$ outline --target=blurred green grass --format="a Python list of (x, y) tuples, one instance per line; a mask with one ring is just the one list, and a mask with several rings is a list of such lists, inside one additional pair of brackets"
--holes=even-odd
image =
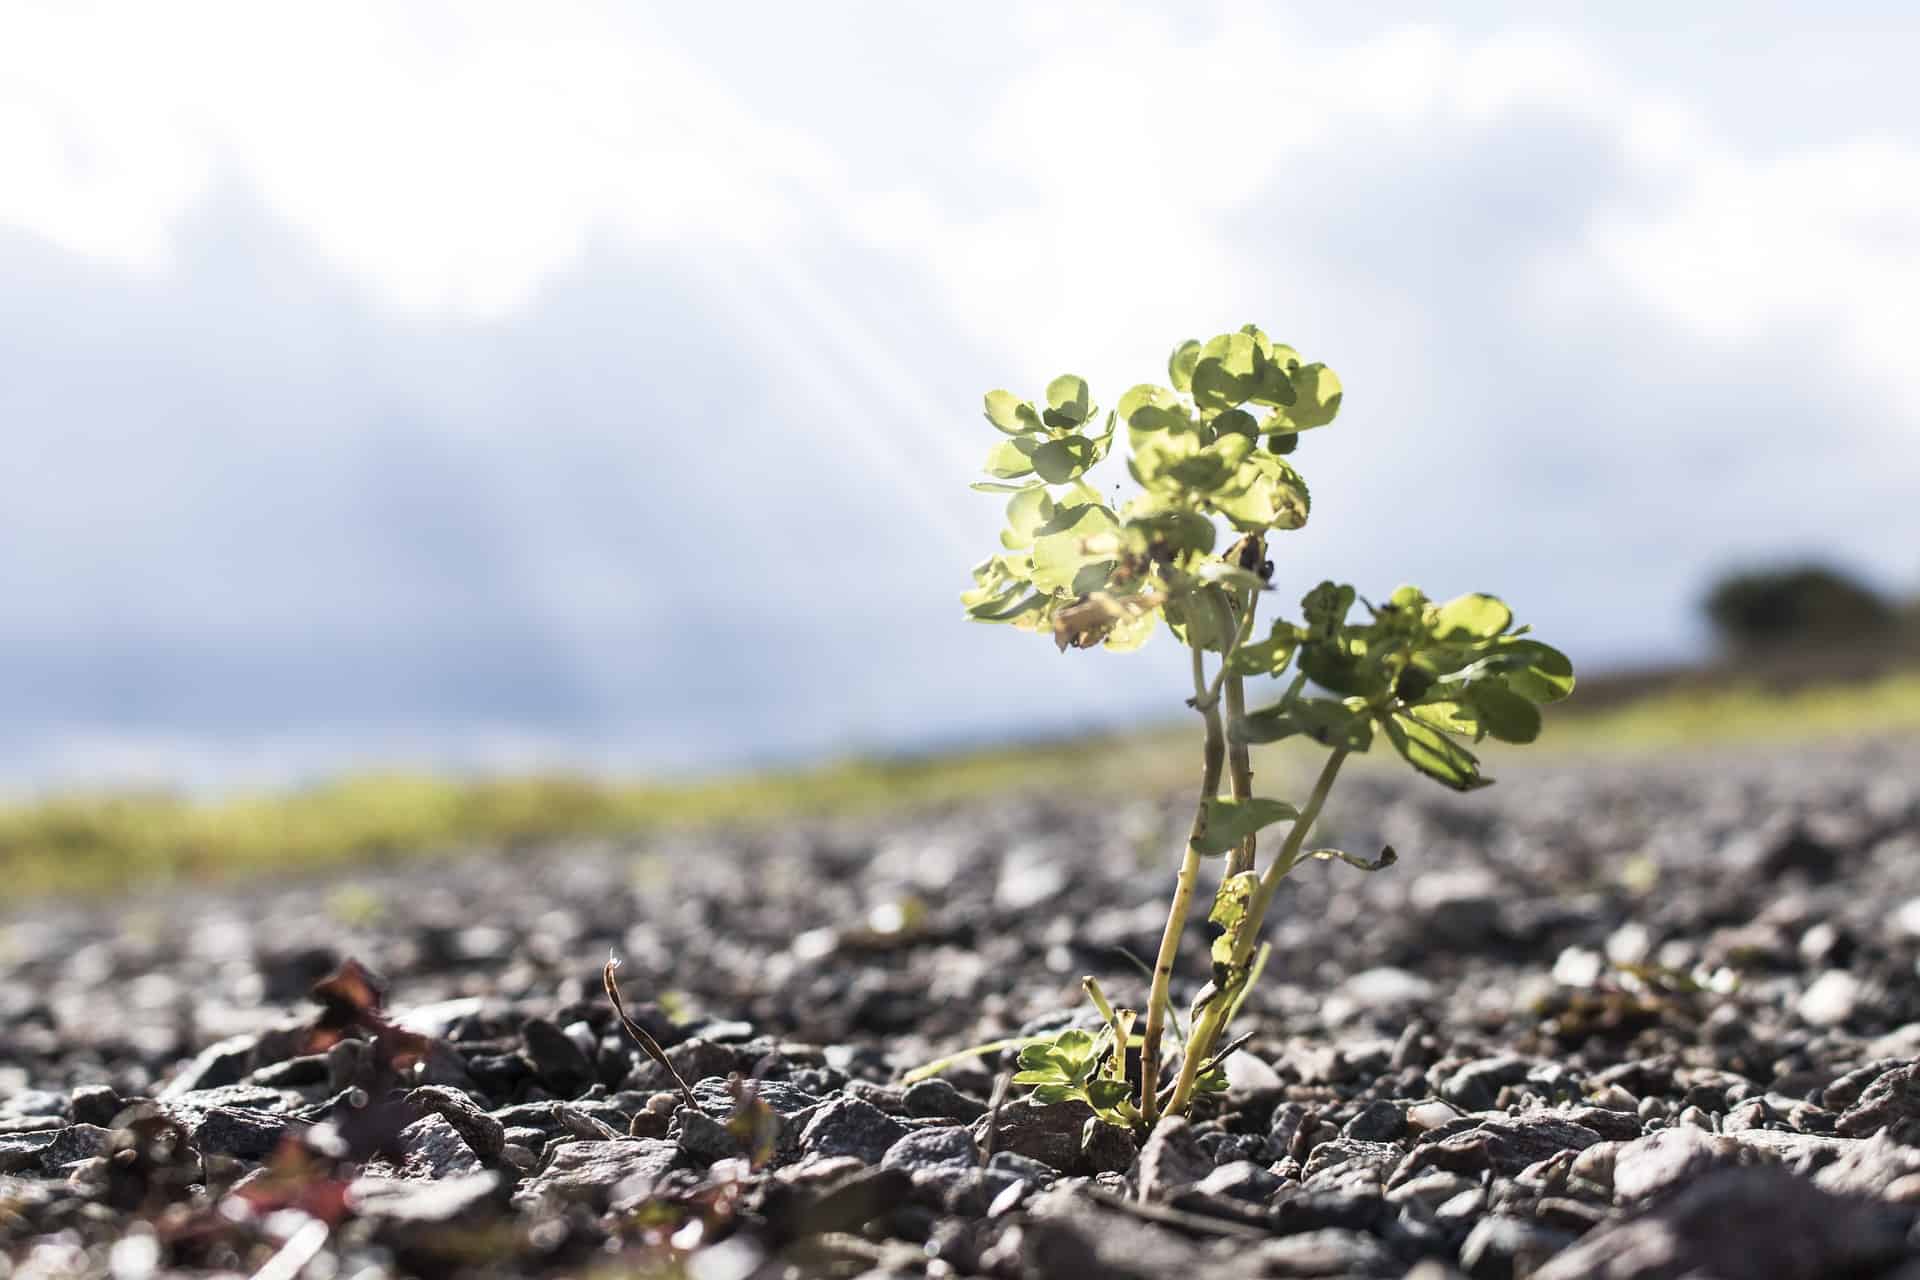
[[(1017, 791), (1069, 789), (1090, 796), (1154, 793), (1191, 784), (1196, 747), (1192, 725), (1179, 723), (1138, 733), (892, 760), (863, 760), (666, 785), (556, 776), (473, 780), (398, 773), (358, 776), (298, 790), (195, 799), (159, 792), (68, 793), (0, 807), (0, 901), (105, 893), (266, 873), (308, 874), (466, 848), (516, 847), (565, 838), (632, 837), (667, 828), (758, 825), (785, 820), (922, 809)], [(1779, 691), (1755, 684), (1668, 691), (1582, 713), (1576, 699), (1560, 708), (1530, 759), (1714, 749), (1920, 731), (1920, 673), (1907, 672), (1859, 683)], [(1267, 775), (1306, 766), (1284, 743), (1262, 751)]]

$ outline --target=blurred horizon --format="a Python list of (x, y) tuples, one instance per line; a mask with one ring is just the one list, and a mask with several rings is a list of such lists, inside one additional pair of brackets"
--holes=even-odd
[(1437, 25), (1409, 5), (1331, 16), (1296, 5), (836, 6), (829, 10), (459, 6), (43, 5), (0, 3), (0, 588), (0, 789), (158, 782), (198, 788), (280, 783), (377, 766), (659, 773), (1065, 734), (1179, 714), (1182, 655), (1162, 636), (1138, 657), (1073, 653), (961, 619), (968, 568), (995, 548), (1002, 504), (967, 489), (993, 441), (979, 396), (1081, 372), (1103, 406), (1163, 372), (1171, 345), (1251, 322), (1338, 370), (1348, 391), (1340, 421), (1301, 445), (1314, 519), (1274, 552), (1283, 601), (1332, 576), (1377, 597), (1410, 580), (1437, 596), (1493, 590), (1588, 674), (1706, 657), (1702, 596), (1726, 571), (1816, 558), (1900, 599), (1920, 594), (1920, 405), (1906, 341), (1920, 322), (1920, 125), (1904, 107), (1916, 19), (1885, 5), (1808, 16), (1792, 6), (1621, 7), (1577, 22), (1476, 5)]

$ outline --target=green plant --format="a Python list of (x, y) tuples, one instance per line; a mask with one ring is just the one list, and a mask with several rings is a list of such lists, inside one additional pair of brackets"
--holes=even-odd
[[(1374, 860), (1305, 844), (1344, 761), (1383, 737), (1414, 769), (1458, 791), (1488, 784), (1464, 739), (1531, 742), (1542, 728), (1539, 705), (1565, 697), (1573, 686), (1572, 666), (1560, 652), (1529, 638), (1500, 599), (1476, 592), (1439, 603), (1406, 586), (1375, 606), (1347, 586), (1324, 581), (1304, 596), (1300, 622), (1278, 619), (1258, 635), (1255, 614), (1270, 589), (1269, 536), (1304, 526), (1311, 507), (1308, 487), (1290, 460), (1303, 434), (1334, 421), (1343, 396), (1336, 374), (1250, 327), (1173, 351), (1168, 386), (1145, 384), (1129, 389), (1102, 424), (1085, 379), (1063, 374), (1036, 403), (997, 389), (985, 397), (986, 418), (1004, 436), (988, 456), (982, 491), (1008, 495), (1001, 552), (978, 565), (963, 601), (970, 617), (1052, 636), (1060, 649), (1137, 649), (1161, 623), (1191, 652), (1192, 706), (1204, 723), (1200, 787), (1139, 1034), (1131, 1011), (1116, 1011), (1089, 985), (1107, 1028), (1098, 1034), (1076, 1029), (1022, 1044), (1019, 1076), (1040, 1098), (1083, 1097), (1104, 1120), (1140, 1126), (1187, 1109), (1195, 1095), (1222, 1086), (1223, 1039), (1265, 956), (1257, 941), (1279, 883), (1306, 860), (1338, 860), (1371, 872), (1395, 860), (1390, 848)], [(1175, 1078), (1161, 1086), (1173, 967), (1204, 858), (1226, 859), (1213, 907), (1212, 979), (1194, 1000)], [(1253, 794), (1250, 746), (1297, 736), (1329, 750), (1317, 780), (1301, 805)], [(1106, 456), (1123, 424), (1138, 495), (1111, 507), (1083, 477)], [(1257, 866), (1257, 832), (1276, 823), (1290, 824), (1280, 849), (1263, 870)], [(1265, 676), (1287, 680), (1277, 701), (1250, 710), (1246, 682)], [(1239, 538), (1217, 554), (1223, 524)]]

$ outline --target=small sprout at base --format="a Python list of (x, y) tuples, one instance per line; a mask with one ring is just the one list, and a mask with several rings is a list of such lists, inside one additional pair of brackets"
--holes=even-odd
[[(1339, 860), (1368, 873), (1394, 865), (1393, 848), (1373, 860), (1306, 844), (1344, 761), (1384, 740), (1413, 770), (1457, 792), (1491, 785), (1469, 743), (1532, 743), (1544, 727), (1541, 709), (1573, 692), (1573, 665), (1563, 653), (1532, 638), (1500, 597), (1474, 590), (1437, 602), (1417, 587), (1401, 586), (1376, 605), (1347, 584), (1323, 581), (1300, 600), (1298, 621), (1274, 618), (1263, 635), (1255, 616), (1274, 592), (1271, 539), (1308, 523), (1314, 499), (1296, 463), (1305, 436), (1332, 425), (1344, 406), (1344, 386), (1334, 371), (1250, 326), (1176, 346), (1166, 365), (1167, 385), (1144, 382), (1125, 391), (1102, 423), (1087, 380), (1063, 373), (1032, 399), (996, 389), (983, 402), (996, 438), (977, 489), (1007, 497), (1000, 551), (977, 565), (962, 602), (970, 619), (1051, 636), (1060, 652), (1137, 649), (1162, 629), (1189, 652), (1193, 690), (1185, 698), (1204, 726), (1200, 776), (1193, 817), (1136, 1039), (1132, 1012), (1117, 1009), (1090, 977), (1083, 984), (1105, 1027), (993, 1044), (929, 1065), (908, 1078), (924, 1078), (963, 1056), (1018, 1046), (1022, 1070), (1013, 1078), (1040, 1099), (1085, 1098), (1100, 1121), (1145, 1128), (1225, 1085), (1220, 1063), (1245, 1037), (1220, 1046), (1269, 955), (1259, 936), (1279, 882), (1302, 862)], [(1193, 1003), (1191, 1025), (1181, 1029), (1170, 990), (1205, 857), (1227, 859), (1209, 919), (1220, 930), (1211, 947), (1212, 978)], [(1297, 738), (1328, 753), (1309, 795), (1297, 801), (1253, 794), (1252, 747)], [(1129, 499), (1086, 478), (1106, 457), (1122, 425), (1135, 492)], [(1162, 1088), (1168, 1029), (1179, 1032), (1176, 1078)], [(1248, 681), (1277, 680), (1279, 697), (1251, 705)], [(1259, 838), (1271, 829), (1280, 843), (1261, 870)]]

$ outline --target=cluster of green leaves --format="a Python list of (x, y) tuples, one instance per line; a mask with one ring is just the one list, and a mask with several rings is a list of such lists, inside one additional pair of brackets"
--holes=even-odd
[[(1574, 685), (1571, 663), (1560, 651), (1527, 636), (1527, 627), (1514, 627), (1512, 611), (1494, 596), (1473, 592), (1436, 605), (1415, 587), (1402, 587), (1382, 606), (1364, 602), (1366, 621), (1348, 621), (1358, 597), (1351, 586), (1324, 581), (1302, 600), (1305, 625), (1276, 621), (1266, 639), (1235, 652), (1229, 668), (1251, 675), (1295, 673), (1295, 681), (1280, 701), (1228, 725), (1229, 735), (1242, 742), (1266, 743), (1302, 734), (1326, 746), (1361, 754), (1380, 732), (1416, 770), (1456, 790), (1471, 790), (1490, 783), (1461, 739), (1531, 743), (1542, 729), (1541, 705), (1566, 697)], [(1292, 816), (1276, 801), (1255, 801), (1279, 809), (1251, 816), (1261, 824)], [(1307, 683), (1332, 696), (1306, 696)]]
[[(1301, 432), (1326, 425), (1337, 415), (1342, 394), (1337, 376), (1249, 326), (1237, 332), (1182, 344), (1169, 358), (1169, 386), (1142, 384), (1127, 391), (1097, 436), (1084, 430), (1097, 414), (1084, 378), (1065, 374), (1048, 384), (1043, 408), (998, 389), (985, 397), (987, 420), (1009, 437), (992, 449), (979, 490), (1008, 495), (1001, 553), (979, 564), (963, 601), (971, 618), (1052, 633), (1061, 647), (1135, 649), (1163, 618), (1183, 639), (1192, 627), (1219, 650), (1227, 643), (1213, 602), (1196, 607), (1193, 591), (1259, 588), (1257, 568), (1214, 553), (1220, 519), (1246, 535), (1299, 528), (1311, 508), (1307, 485), (1285, 456), (1293, 452)], [(1121, 423), (1132, 448), (1128, 465), (1142, 492), (1117, 510), (1081, 477), (1106, 454)]]
[(1105, 1028), (1097, 1033), (1071, 1027), (1052, 1036), (1028, 1042), (1018, 1054), (1019, 1072), (1011, 1079), (1014, 1084), (1032, 1086), (1032, 1099), (1040, 1105), (1076, 1099), (1086, 1102), (1100, 1121), (1131, 1128), (1140, 1118), (1133, 1099), (1135, 1086), (1126, 1079), (1124, 1054), (1119, 1052), (1113, 1028)]
[[(1019, 1070), (1012, 1078), (1012, 1084), (1031, 1086), (1031, 1100), (1040, 1105), (1075, 1099), (1088, 1103), (1096, 1121), (1127, 1128), (1138, 1127), (1142, 1118), (1134, 1097), (1137, 1085), (1127, 1078), (1126, 1056), (1119, 1048), (1123, 1037), (1137, 1057), (1141, 1037), (1132, 1033), (1135, 1018), (1130, 1011), (1121, 1011), (1112, 1024), (1096, 1033), (1080, 1028), (1069, 1028), (1051, 1036), (1036, 1038), (1023, 1044), (1018, 1055)], [(1214, 1061), (1199, 1076), (1197, 1091), (1204, 1094), (1224, 1092), (1228, 1086), (1224, 1066)]]

